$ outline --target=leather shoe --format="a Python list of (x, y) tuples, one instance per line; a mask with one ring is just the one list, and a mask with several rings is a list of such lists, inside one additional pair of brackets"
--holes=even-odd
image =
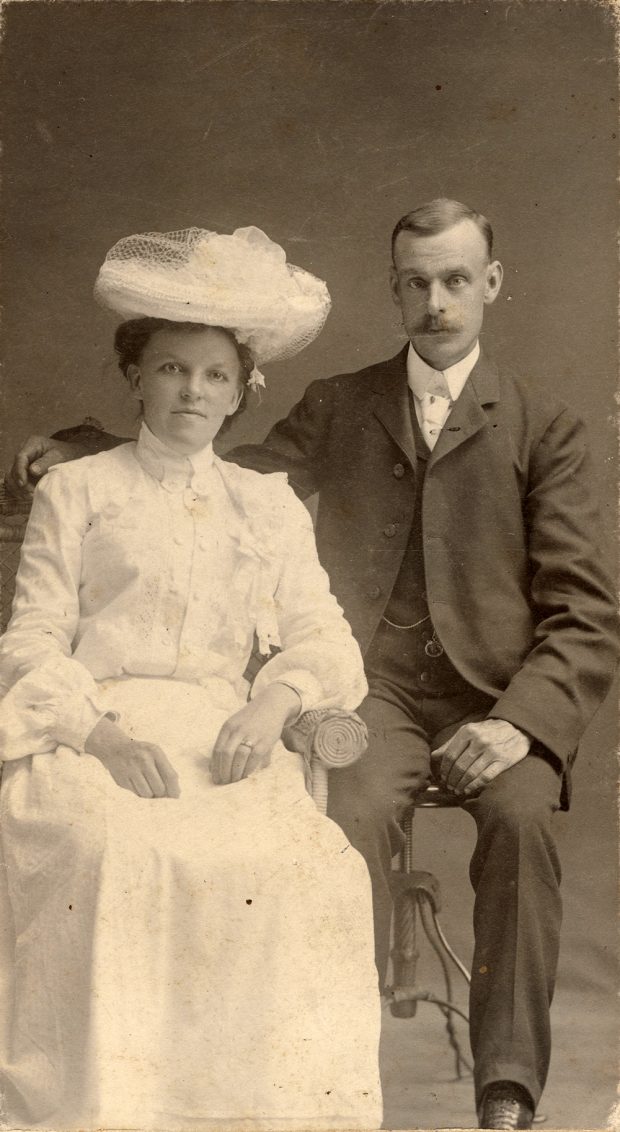
[(530, 1095), (523, 1087), (516, 1083), (508, 1081), (501, 1081), (490, 1084), (485, 1091), (479, 1115), (480, 1129), (506, 1130), (531, 1129), (534, 1117), (534, 1109)]

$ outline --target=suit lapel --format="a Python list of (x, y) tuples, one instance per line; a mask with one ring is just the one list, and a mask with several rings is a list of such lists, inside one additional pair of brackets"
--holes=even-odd
[(409, 402), (409, 390), (407, 380), (406, 359), (408, 344), (403, 351), (384, 365), (377, 375), (374, 385), (375, 397), (374, 413), (392, 438), (404, 453), (415, 470), (416, 464), (416, 449)]
[[(500, 398), (499, 378), (496, 368), (482, 353), (452, 410), (449, 418), (429, 458), (429, 467), (445, 457), (477, 432), (486, 424), (487, 416), (483, 406), (497, 402)], [(408, 344), (400, 353), (377, 369), (373, 386), (375, 394), (374, 413), (415, 469), (417, 458), (414, 431), (412, 426), (406, 363)]]
[(429, 468), (453, 451), (482, 428), (486, 424), (487, 416), (483, 406), (497, 402), (500, 398), (498, 374), (494, 366), (481, 355), (456, 402), (432, 452), (429, 461)]

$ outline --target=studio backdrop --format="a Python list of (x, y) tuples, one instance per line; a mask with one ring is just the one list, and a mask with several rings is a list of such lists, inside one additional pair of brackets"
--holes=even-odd
[[(2, 207), (3, 395), (2, 463), (6, 468), (19, 441), (32, 432), (48, 433), (94, 416), (109, 430), (124, 436), (136, 431), (135, 407), (115, 366), (112, 348), (113, 319), (92, 298), (93, 279), (109, 246), (127, 233), (198, 226), (226, 231), (253, 223), (283, 245), (289, 258), (327, 281), (334, 305), (323, 333), (298, 359), (266, 367), (267, 390), (233, 427), (225, 444), (260, 439), (314, 378), (357, 368), (395, 353), (405, 339), (387, 288), (391, 228), (401, 215), (430, 198), (445, 194), (463, 201), (490, 217), (506, 273), (502, 293), (485, 320), (484, 342), (488, 352), (575, 406), (589, 425), (604, 513), (611, 530), (615, 515), (616, 247), (615, 170), (617, 114), (613, 27), (605, 6), (587, 2), (410, 2), (262, 0), (39, 3), (5, 4), (2, 15), (3, 125)], [(596, 1019), (588, 1031), (599, 1048), (607, 1048), (615, 943), (613, 703), (609, 702), (588, 733), (577, 767), (574, 813), (560, 831), (565, 863), (566, 920), (559, 999), (569, 1010), (579, 992)], [(442, 839), (429, 848), (425, 866), (457, 870), (451, 912), (458, 941), (468, 949), (471, 903), (457, 826), (455, 846)], [(574, 1055), (583, 1058), (583, 1031), (575, 1030)]]

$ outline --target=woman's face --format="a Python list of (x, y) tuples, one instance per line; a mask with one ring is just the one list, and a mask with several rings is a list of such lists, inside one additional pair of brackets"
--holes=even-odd
[(243, 390), (241, 376), (242, 368), (234, 343), (220, 330), (207, 327), (203, 330), (161, 329), (152, 334), (143, 350), (138, 364), (127, 367), (127, 376), (135, 396), (142, 402), (146, 424), (159, 439), (180, 454), (191, 455), (212, 441), (226, 417), (233, 414), (239, 405)]

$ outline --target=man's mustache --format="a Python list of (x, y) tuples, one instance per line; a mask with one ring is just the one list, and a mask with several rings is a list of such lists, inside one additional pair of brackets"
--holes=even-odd
[(440, 331), (449, 332), (453, 332), (459, 329), (458, 325), (445, 319), (432, 318), (426, 317), (417, 325), (417, 332), (422, 334)]

